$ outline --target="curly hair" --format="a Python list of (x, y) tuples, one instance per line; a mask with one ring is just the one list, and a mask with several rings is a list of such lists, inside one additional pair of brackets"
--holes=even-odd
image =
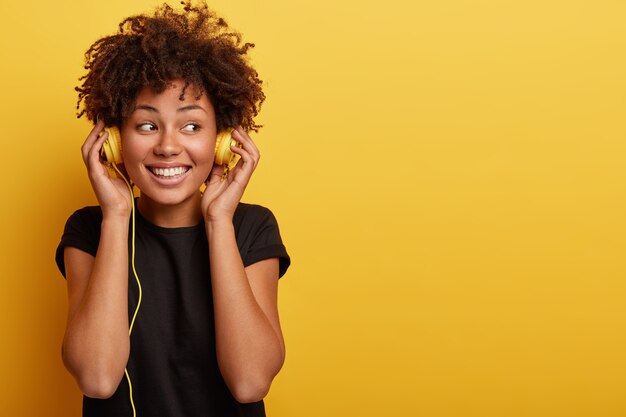
[(205, 2), (196, 7), (189, 1), (182, 1), (183, 9), (178, 12), (165, 3), (156, 9), (153, 16), (139, 15), (128, 17), (119, 24), (119, 33), (99, 39), (86, 51), (84, 67), (88, 72), (79, 79), (83, 85), (74, 89), (78, 92), (77, 113), (78, 118), (84, 115), (93, 122), (98, 116), (109, 126), (121, 126), (122, 122), (133, 111), (137, 95), (145, 87), (150, 87), (157, 93), (163, 92), (174, 79), (183, 79), (185, 83), (180, 97), (183, 101), (187, 87), (192, 84), (198, 88), (199, 97), (206, 92), (214, 108), (218, 131), (240, 125), (245, 129), (256, 131), (262, 126), (255, 124), (254, 120), (265, 98), (257, 72), (248, 62), (247, 53), (255, 44), (242, 42), (241, 35), (229, 28), (225, 20), (209, 10)]

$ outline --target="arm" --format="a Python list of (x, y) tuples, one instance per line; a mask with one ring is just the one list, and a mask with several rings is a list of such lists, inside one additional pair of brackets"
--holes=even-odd
[(202, 201), (202, 208), (208, 240), (215, 319), (217, 359), (223, 377), (233, 396), (240, 402), (252, 402), (261, 400), (267, 393), (272, 381), (284, 363), (285, 349), (277, 312), (278, 260), (274, 258), (261, 261), (244, 268), (235, 237), (233, 215), (260, 157), (258, 150), (249, 136), (240, 127), (233, 131), (233, 137), (242, 144), (242, 148), (230, 148), (242, 158), (226, 178), (222, 178), (223, 169), (217, 166), (213, 168)]
[(67, 247), (64, 252), (69, 303), (68, 316), (62, 350), (64, 364), (77, 381), (84, 394), (90, 397), (106, 398), (114, 393), (123, 375), (129, 354), (128, 295), (128, 255), (127, 250), (129, 217), (132, 200), (124, 182), (120, 179), (111, 179), (99, 159), (99, 151), (107, 135), (97, 136), (104, 126), (100, 121), (87, 138), (82, 148), (83, 158), (88, 170), (90, 181), (102, 208), (103, 216), (98, 252), (96, 258), (76, 248)]
[(75, 378), (81, 390), (86, 396), (96, 398), (108, 398), (114, 393), (123, 376), (130, 350), (128, 318), (128, 260), (127, 247), (128, 223), (103, 220), (98, 255), (94, 257), (76, 248), (66, 247), (64, 254), (66, 269), (69, 309), (62, 350), (63, 361), (66, 367)]
[(217, 358), (220, 370), (228, 387), (239, 402), (253, 402), (262, 400), (269, 390), (272, 380), (281, 368), (285, 358), (285, 348), (279, 321), (277, 305), (278, 273), (278, 258), (265, 259), (244, 269), (235, 238), (232, 222), (229, 223), (211, 223), (207, 225), (210, 251), (211, 275), (214, 302)]

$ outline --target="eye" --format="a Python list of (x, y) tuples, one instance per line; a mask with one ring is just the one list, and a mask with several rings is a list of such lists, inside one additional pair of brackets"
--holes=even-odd
[(138, 130), (142, 131), (143, 132), (149, 132), (154, 131), (157, 129), (155, 124), (148, 122), (144, 123), (142, 123), (137, 126)]
[(200, 125), (199, 125), (195, 123), (189, 123), (185, 125), (182, 130), (188, 132), (196, 132), (200, 130), (201, 129)]

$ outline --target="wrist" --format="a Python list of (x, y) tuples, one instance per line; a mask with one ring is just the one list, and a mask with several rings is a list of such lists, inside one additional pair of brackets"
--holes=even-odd
[(103, 211), (103, 217), (102, 222), (103, 224), (118, 225), (123, 225), (128, 226), (130, 219), (130, 212), (116, 211), (115, 212), (107, 211), (108, 212)]
[(101, 210), (102, 210), (103, 218), (120, 219), (118, 220), (126, 219), (130, 219), (132, 211), (132, 204), (135, 202), (132, 200), (122, 202), (110, 204), (100, 204)]
[(216, 212), (218, 211), (213, 209), (214, 213), (209, 212), (207, 209), (203, 214), (205, 224), (216, 224), (214, 225), (223, 224), (227, 224), (232, 223), (233, 215), (235, 213), (222, 211), (220, 212)]
[(218, 231), (226, 231), (235, 230), (232, 222), (232, 218), (225, 216), (220, 216), (218, 217), (211, 217), (205, 218), (205, 227), (208, 234), (212, 234)]

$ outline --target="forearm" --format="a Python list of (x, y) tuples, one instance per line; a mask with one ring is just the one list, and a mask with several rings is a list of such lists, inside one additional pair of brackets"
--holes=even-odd
[(215, 221), (205, 223), (209, 244), (209, 250), (214, 309), (215, 315), (216, 343), (218, 363), (222, 374), (233, 395), (241, 402), (255, 401), (263, 398), (269, 389), (272, 380), (282, 366), (284, 359), (284, 348), (281, 337), (259, 305), (250, 286), (236, 242), (232, 221)]
[(128, 316), (128, 219), (103, 219), (101, 230), (101, 236), (97, 254), (93, 261), (90, 273), (82, 271), (80, 266), (75, 267), (76, 277), (68, 276), (68, 280), (88, 278), (81, 299), (76, 304), (75, 310), (70, 312), (63, 344), (63, 357), (65, 365), (76, 378), (82, 390), (89, 396), (106, 396), (113, 393), (123, 375), (130, 351)]

